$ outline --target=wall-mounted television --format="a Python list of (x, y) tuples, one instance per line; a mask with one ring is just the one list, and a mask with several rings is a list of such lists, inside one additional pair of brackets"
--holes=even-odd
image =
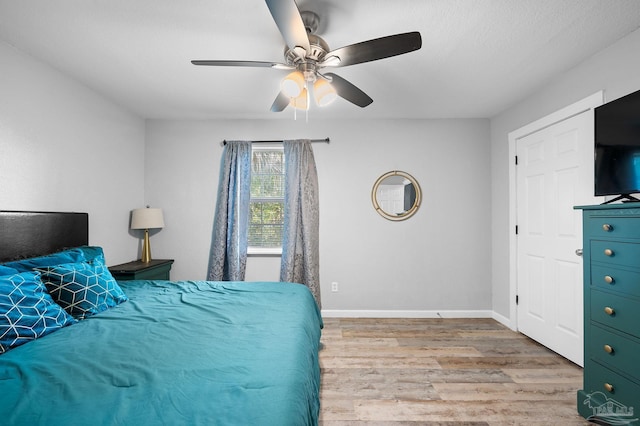
[(628, 201), (640, 201), (630, 194), (640, 193), (640, 90), (595, 108), (595, 196), (617, 195), (614, 199), (607, 201), (607, 203), (619, 200)]

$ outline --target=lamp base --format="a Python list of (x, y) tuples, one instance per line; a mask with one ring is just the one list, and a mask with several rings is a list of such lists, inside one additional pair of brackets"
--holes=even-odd
[(145, 229), (145, 232), (143, 244), (141, 257), (141, 261), (144, 263), (149, 263), (151, 260), (151, 254), (149, 238), (149, 233), (148, 229)]

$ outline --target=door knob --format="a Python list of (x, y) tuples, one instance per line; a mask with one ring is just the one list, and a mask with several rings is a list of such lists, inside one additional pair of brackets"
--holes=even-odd
[(578, 256), (582, 256), (583, 254), (583, 249), (581, 248), (575, 250), (575, 254)]

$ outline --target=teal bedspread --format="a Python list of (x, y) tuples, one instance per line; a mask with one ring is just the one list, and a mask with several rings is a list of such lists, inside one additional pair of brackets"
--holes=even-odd
[(322, 322), (316, 303), (307, 288), (299, 284), (189, 281), (119, 281), (130, 300), (116, 307), (0, 355), (0, 423), (10, 425), (276, 425), (314, 425), (318, 420), (320, 376), (318, 354)]

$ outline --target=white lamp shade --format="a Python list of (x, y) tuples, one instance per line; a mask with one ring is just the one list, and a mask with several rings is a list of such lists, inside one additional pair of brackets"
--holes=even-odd
[(322, 79), (318, 79), (314, 84), (314, 94), (317, 104), (322, 107), (328, 105), (334, 101), (337, 97), (336, 91), (327, 81)]
[(131, 229), (148, 229), (161, 228), (165, 227), (164, 222), (162, 209), (158, 208), (142, 208), (138, 209), (133, 209), (131, 217)]
[(283, 93), (287, 96), (291, 98), (295, 98), (299, 96), (303, 90), (305, 81), (302, 73), (298, 71), (294, 71), (288, 75), (282, 80), (281, 85), (281, 89)]
[(299, 110), (308, 110), (309, 107), (308, 102), (308, 94), (307, 89), (303, 89), (300, 95), (298, 97), (290, 99), (290, 105)]

